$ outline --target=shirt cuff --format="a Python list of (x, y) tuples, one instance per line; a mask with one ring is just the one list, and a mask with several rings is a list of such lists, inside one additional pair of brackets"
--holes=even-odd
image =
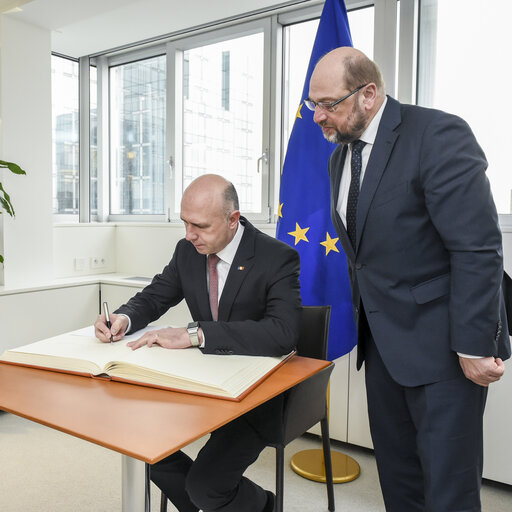
[(128, 322), (128, 326), (125, 332), (125, 335), (130, 332), (131, 328), (131, 321), (129, 316), (125, 314), (119, 313), (119, 315), (124, 317), (127, 318)]
[(457, 352), (458, 356), (463, 358), (474, 359), (483, 359), (484, 357), (485, 356), (470, 355)]

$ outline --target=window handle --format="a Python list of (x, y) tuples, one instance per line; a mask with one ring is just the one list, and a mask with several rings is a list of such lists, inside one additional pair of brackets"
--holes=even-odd
[(171, 179), (173, 178), (174, 164), (174, 159), (172, 155), (170, 155), (168, 159), (169, 173)]
[(260, 173), (260, 169), (261, 165), (259, 164), (263, 163), (263, 165), (267, 165), (268, 163), (268, 148), (266, 148), (262, 155), (258, 158), (257, 163), (257, 172)]

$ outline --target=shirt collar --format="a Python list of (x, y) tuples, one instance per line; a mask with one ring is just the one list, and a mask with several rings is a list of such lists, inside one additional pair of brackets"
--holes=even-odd
[(368, 126), (359, 139), (368, 144), (374, 145), (378, 129), (383, 113), (385, 107), (387, 103), (387, 96), (386, 96), (381, 106), (373, 118)]
[(223, 261), (231, 265), (235, 256), (243, 235), (244, 227), (239, 221), (238, 225), (237, 230), (233, 238), (228, 245), (218, 252), (217, 251), (217, 256)]

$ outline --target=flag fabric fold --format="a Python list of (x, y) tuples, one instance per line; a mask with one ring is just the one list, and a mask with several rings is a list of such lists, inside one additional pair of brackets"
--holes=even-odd
[(330, 361), (351, 351), (356, 343), (356, 336), (346, 258), (331, 221), (330, 212), (330, 187), (327, 169), (329, 158), (336, 146), (324, 139), (321, 129), (313, 121), (313, 113), (303, 103), (307, 97), (311, 75), (318, 60), (331, 50), (340, 46), (352, 46), (346, 8), (343, 0), (326, 0), (321, 16), (306, 76), (300, 103), (289, 141), (281, 178), (277, 233), (277, 238), (296, 248), (301, 256), (301, 292), (304, 305), (332, 305), (329, 336), (328, 355)]

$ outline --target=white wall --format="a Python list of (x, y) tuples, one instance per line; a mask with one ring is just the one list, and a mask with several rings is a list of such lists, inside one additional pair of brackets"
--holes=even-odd
[(112, 224), (59, 224), (54, 226), (53, 233), (53, 260), (54, 274), (57, 278), (116, 272), (117, 266), (116, 256), (117, 252), (116, 243), (116, 226)]
[(3, 280), (6, 285), (33, 284), (46, 279), (53, 274), (52, 260), (53, 256), (51, 148), (52, 127), (51, 122), (51, 91), (50, 32), (15, 20), (6, 16), (0, 16), (0, 120), (1, 159), (18, 162), (27, 172), (27, 176), (17, 176), (4, 171), (2, 181), (11, 196), (16, 213), (15, 220), (5, 216), (3, 223), (3, 252), (5, 260)]
[[(53, 246), (54, 272), (55, 277), (74, 277), (113, 272), (137, 276), (151, 277), (160, 272), (171, 259), (176, 243), (185, 236), (184, 225), (170, 223), (148, 224), (135, 223), (105, 224), (56, 224), (53, 229)], [(275, 224), (257, 225), (257, 228), (271, 236), (275, 236)], [(92, 268), (92, 261), (94, 257), (103, 259), (105, 263), (101, 268)], [(74, 263), (77, 258), (83, 259), (85, 264), (83, 270), (77, 270)]]

